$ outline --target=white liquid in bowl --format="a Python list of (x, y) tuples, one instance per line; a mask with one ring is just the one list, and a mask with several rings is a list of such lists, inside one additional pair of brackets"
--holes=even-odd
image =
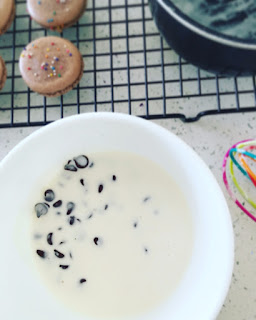
[[(32, 248), (36, 264), (42, 278), (52, 292), (69, 307), (85, 315), (107, 319), (121, 319), (128, 315), (136, 315), (148, 311), (167, 299), (178, 286), (187, 268), (191, 258), (194, 239), (192, 217), (187, 200), (175, 182), (162, 168), (151, 161), (132, 153), (112, 152), (88, 154), (89, 164), (84, 168), (80, 168), (75, 172), (64, 170), (64, 165), (58, 169), (60, 173), (54, 178), (49, 177), (49, 184), (39, 192), (35, 203), (48, 203), (49, 207), (47, 212), (38, 218), (35, 211), (32, 215)], [(54, 196), (53, 201), (45, 201), (44, 194), (46, 190), (53, 190)], [(53, 194), (48, 192), (50, 200)]]

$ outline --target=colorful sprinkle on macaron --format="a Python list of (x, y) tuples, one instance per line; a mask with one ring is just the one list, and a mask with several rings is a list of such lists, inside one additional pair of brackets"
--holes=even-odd
[[(84, 12), (86, 8), (87, 4), (87, 0), (39, 0), (37, 1), (33, 0), (27, 0), (27, 9), (32, 19), (44, 27), (53, 30), (60, 32), (65, 28), (70, 26), (76, 23), (80, 19)], [(67, 16), (67, 12), (69, 13)]]
[[(44, 37), (36, 40), (29, 44), (21, 54), (19, 64), (22, 77), (30, 88), (35, 91), (46, 96), (55, 96), (66, 93), (79, 82), (83, 74), (83, 59), (78, 49), (68, 40), (58, 37)], [(27, 72), (33, 69), (32, 76)], [(45, 55), (44, 52), (48, 52)]]

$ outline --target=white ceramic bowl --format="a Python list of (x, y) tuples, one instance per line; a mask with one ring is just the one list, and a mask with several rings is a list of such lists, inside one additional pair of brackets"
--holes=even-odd
[(57, 319), (68, 320), (89, 320), (76, 314), (53, 299), (33, 270), (31, 253), (29, 249), (28, 222), (30, 213), (28, 209), (29, 196), (39, 182), (45, 183), (52, 168), (65, 159), (85, 152), (108, 151), (112, 150), (133, 152), (144, 156), (154, 161), (170, 173), (181, 188), (190, 203), (195, 227), (195, 240), (192, 257), (187, 270), (178, 288), (168, 301), (143, 316), (131, 318), (134, 320), (212, 320), (217, 317), (228, 290), (231, 278), (233, 265), (233, 234), (230, 216), (223, 194), (209, 169), (193, 150), (177, 137), (159, 126), (150, 122), (136, 117), (119, 114), (105, 113), (93, 113), (70, 117), (57, 121), (38, 130), (16, 146), (0, 164), (0, 193), (1, 197), (0, 226), (0, 251), (1, 255), (0, 272), (0, 319), (11, 320)]

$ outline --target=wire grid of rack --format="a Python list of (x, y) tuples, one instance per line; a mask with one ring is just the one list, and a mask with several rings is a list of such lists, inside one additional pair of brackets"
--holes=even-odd
[(6, 62), (8, 77), (4, 88), (0, 93), (0, 128), (9, 127), (39, 126), (73, 114), (102, 111), (119, 112), (136, 115), (148, 119), (178, 118), (186, 122), (198, 120), (201, 116), (228, 113), (256, 111), (256, 85), (254, 76), (243, 78), (238, 77), (232, 78), (219, 77), (196, 68), (179, 57), (164, 41), (156, 28), (149, 9), (147, 0), (88, 0), (88, 8), (77, 24), (65, 30), (59, 35), (70, 40), (79, 48), (84, 60), (85, 67), (83, 77), (79, 85), (71, 91), (63, 96), (56, 98), (46, 98), (31, 91), (24, 82), (19, 73), (18, 62), (21, 51), (30, 41), (42, 36), (56, 34), (56, 32), (44, 29), (31, 19), (26, 10), (26, 0), (16, 0), (16, 17), (10, 30), (0, 38), (0, 54)]

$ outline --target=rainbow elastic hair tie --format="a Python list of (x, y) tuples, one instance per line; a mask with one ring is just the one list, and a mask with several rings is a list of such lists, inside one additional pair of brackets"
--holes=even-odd
[[(229, 194), (238, 207), (247, 215), (254, 221), (256, 222), (256, 217), (242, 205), (239, 201), (235, 196), (231, 189), (227, 179), (227, 163), (229, 170), (230, 176), (234, 185), (245, 200), (256, 210), (256, 204), (247, 194), (240, 185), (235, 176), (234, 171), (234, 164), (240, 171), (252, 184), (252, 186), (256, 187), (256, 175), (248, 164), (245, 158), (249, 158), (256, 162), (256, 155), (249, 151), (256, 150), (256, 140), (250, 139), (247, 140), (241, 141), (233, 145), (227, 152), (224, 158), (223, 163), (223, 180), (226, 188)], [(238, 160), (236, 159), (235, 155), (238, 155)]]

